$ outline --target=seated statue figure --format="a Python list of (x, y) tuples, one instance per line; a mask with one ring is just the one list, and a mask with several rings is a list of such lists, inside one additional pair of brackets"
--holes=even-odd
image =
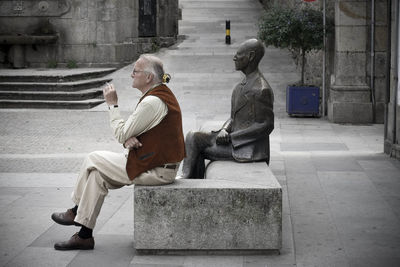
[(274, 120), (273, 105), (274, 97), (273, 92), (270, 86), (259, 70), (258, 65), (264, 54), (265, 50), (263, 45), (258, 39), (249, 39), (242, 43), (233, 59), (235, 63), (236, 70), (243, 72), (245, 75), (244, 79), (236, 85), (233, 91), (231, 101), (231, 116), (223, 125), (221, 129), (217, 131), (207, 132), (190, 132), (186, 135), (185, 144), (187, 156), (183, 161), (182, 178), (204, 178), (205, 168), (205, 158), (212, 161), (221, 160), (230, 160), (240, 162), (265, 162), (269, 165), (270, 153), (269, 136), (274, 127)]

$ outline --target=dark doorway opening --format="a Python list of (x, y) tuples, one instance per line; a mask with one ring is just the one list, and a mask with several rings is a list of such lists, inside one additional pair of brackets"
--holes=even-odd
[(155, 0), (139, 0), (139, 37), (152, 37), (156, 36), (156, 21), (157, 5), (157, 1)]

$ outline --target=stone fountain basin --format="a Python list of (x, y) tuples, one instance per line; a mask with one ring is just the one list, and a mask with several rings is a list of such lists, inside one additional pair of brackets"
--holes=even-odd
[(29, 35), (26, 34), (22, 35), (0, 35), (0, 44), (2, 45), (6, 44), (13, 45), (18, 45), (37, 44), (47, 44), (54, 43), (57, 41), (58, 37), (57, 35)]

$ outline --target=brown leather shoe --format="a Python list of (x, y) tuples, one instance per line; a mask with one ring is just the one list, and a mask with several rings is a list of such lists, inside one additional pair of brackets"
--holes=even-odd
[(71, 209), (69, 209), (65, 212), (57, 213), (53, 213), (51, 217), (56, 223), (63, 225), (76, 225), (76, 223), (74, 221), (76, 215), (73, 213)]
[(80, 238), (76, 232), (68, 241), (56, 243), (53, 247), (57, 250), (92, 250), (94, 247), (94, 239), (93, 237), (86, 239)]

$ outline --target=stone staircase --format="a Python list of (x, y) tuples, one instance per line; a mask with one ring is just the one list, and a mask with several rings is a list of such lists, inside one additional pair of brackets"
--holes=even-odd
[(78, 68), (76, 69), (4, 69), (0, 70), (0, 108), (37, 108), (60, 109), (89, 109), (104, 102), (102, 94), (102, 87), (106, 82), (110, 82), (112, 79), (106, 76), (115, 71), (115, 68)]

